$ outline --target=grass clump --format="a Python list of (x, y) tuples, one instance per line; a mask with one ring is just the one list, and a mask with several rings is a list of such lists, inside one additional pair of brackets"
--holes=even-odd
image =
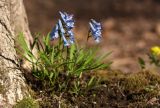
[[(82, 93), (82, 90), (88, 90), (90, 89), (97, 84), (97, 82), (94, 76), (90, 76), (86, 78), (83, 75), (88, 74), (93, 71), (106, 69), (110, 67), (111, 62), (105, 63), (103, 63), (103, 59), (105, 59), (110, 53), (105, 54), (101, 56), (97, 56), (97, 51), (92, 49), (78, 48), (77, 44), (76, 43), (66, 47), (63, 45), (63, 41), (60, 37), (58, 44), (56, 45), (51, 45), (50, 39), (50, 35), (47, 35), (47, 36), (43, 38), (43, 42), (40, 42), (39, 38), (37, 36), (34, 41), (31, 49), (29, 49), (24, 39), (23, 33), (19, 38), (21, 46), (25, 53), (21, 53), (23, 57), (31, 63), (32, 67), (32, 71), (33, 79), (34, 79), (33, 83), (38, 83), (38, 85), (34, 88), (36, 89), (47, 90), (45, 91), (52, 92), (63, 93), (67, 92), (71, 94), (78, 95)], [(34, 47), (36, 44), (38, 51), (37, 49), (38, 54), (37, 57), (31, 52)]]
[(29, 98), (25, 98), (17, 103), (14, 107), (15, 108), (40, 108), (38, 103), (32, 98), (28, 97)]
[[(19, 42), (22, 50), (17, 50), (23, 58), (27, 61), (29, 61), (32, 66), (31, 73), (31, 77), (26, 77), (28, 82), (31, 83), (32, 88), (42, 97), (46, 94), (49, 98), (46, 99), (51, 99), (55, 94), (62, 98), (67, 97), (75, 97), (84, 95), (87, 91), (94, 89), (99, 82), (99, 80), (95, 77), (90, 74), (99, 70), (105, 70), (109, 68), (112, 63), (111, 61), (105, 63), (102, 61), (111, 54), (110, 52), (106, 53), (101, 56), (97, 56), (97, 48), (89, 48), (85, 47), (81, 48), (79, 46), (76, 42), (73, 31), (74, 23), (73, 15), (70, 15), (65, 12), (60, 12), (61, 17), (58, 22), (53, 29), (47, 36), (43, 36), (43, 39), (40, 39), (40, 37), (35, 37), (34, 42), (29, 46), (31, 46), (29, 49), (22, 33), (19, 37)], [(101, 23), (97, 22), (93, 19), (89, 22), (90, 28), (86, 39), (88, 42), (90, 37), (93, 37), (96, 43), (98, 44), (102, 37), (101, 29), (102, 31)], [(35, 46), (37, 50), (37, 54), (32, 53)], [(51, 103), (46, 103), (49, 105)], [(54, 40), (59, 39), (56, 41)]]

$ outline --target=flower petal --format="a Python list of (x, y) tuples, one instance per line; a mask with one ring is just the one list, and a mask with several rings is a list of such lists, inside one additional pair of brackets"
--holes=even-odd
[(65, 31), (62, 24), (61, 20), (58, 21), (59, 27), (59, 28), (61, 31), (61, 33), (65, 33)]
[(67, 29), (71, 29), (75, 26), (74, 25), (73, 15), (70, 15), (65, 12), (59, 12), (61, 16), (61, 18), (65, 24), (65, 25)]
[(51, 40), (53, 40), (59, 37), (58, 30), (58, 25), (56, 25), (53, 29), (50, 34)]
[(62, 24), (61, 20), (58, 21), (58, 22), (61, 33), (62, 38), (64, 43), (64, 46), (69, 46), (70, 45), (64, 35), (65, 31)]

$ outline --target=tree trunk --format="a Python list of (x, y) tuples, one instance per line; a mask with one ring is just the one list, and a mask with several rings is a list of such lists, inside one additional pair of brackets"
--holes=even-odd
[(18, 101), (22, 99), (26, 96), (29, 96), (29, 94), (27, 86), (25, 83), (25, 80), (23, 76), (21, 71), (18, 69), (17, 56), (15, 49), (15, 44), (16, 36), (19, 32), (23, 32), (26, 36), (26, 40), (28, 41), (28, 45), (32, 40), (32, 38), (29, 30), (28, 27), (27, 19), (23, 3), (23, 0), (0, 0), (0, 108), (10, 108)]

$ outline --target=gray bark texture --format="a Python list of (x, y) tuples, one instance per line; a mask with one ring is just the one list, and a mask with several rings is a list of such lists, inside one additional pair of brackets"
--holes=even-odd
[(25, 96), (29, 96), (28, 88), (25, 82), (25, 80), (23, 76), (21, 71), (18, 69), (17, 56), (15, 48), (15, 43), (16, 37), (19, 32), (23, 32), (25, 34), (28, 45), (32, 40), (32, 39), (28, 26), (27, 18), (23, 3), (23, 0), (0, 0), (0, 108), (12, 108), (14, 104), (18, 101), (23, 99)]

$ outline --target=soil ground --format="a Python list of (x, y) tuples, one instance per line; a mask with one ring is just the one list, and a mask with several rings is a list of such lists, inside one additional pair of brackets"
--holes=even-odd
[(47, 89), (46, 90), (42, 89), (38, 89), (38, 87), (37, 86), (35, 90), (36, 94), (36, 98), (40, 104), (41, 108), (59, 108), (59, 105), (60, 106), (64, 108), (159, 108), (160, 106), (160, 92), (159, 94), (160, 86), (159, 88), (160, 81), (160, 77), (159, 73), (154, 72), (144, 71), (138, 73), (130, 74), (125, 74), (119, 71), (109, 71), (105, 73), (103, 72), (100, 73), (104, 75), (103, 76), (100, 83), (96, 86), (91, 89), (86, 91), (86, 90), (81, 89), (81, 94), (78, 95), (74, 95), (67, 92), (59, 93), (61, 92), (55, 92), (53, 93)]

